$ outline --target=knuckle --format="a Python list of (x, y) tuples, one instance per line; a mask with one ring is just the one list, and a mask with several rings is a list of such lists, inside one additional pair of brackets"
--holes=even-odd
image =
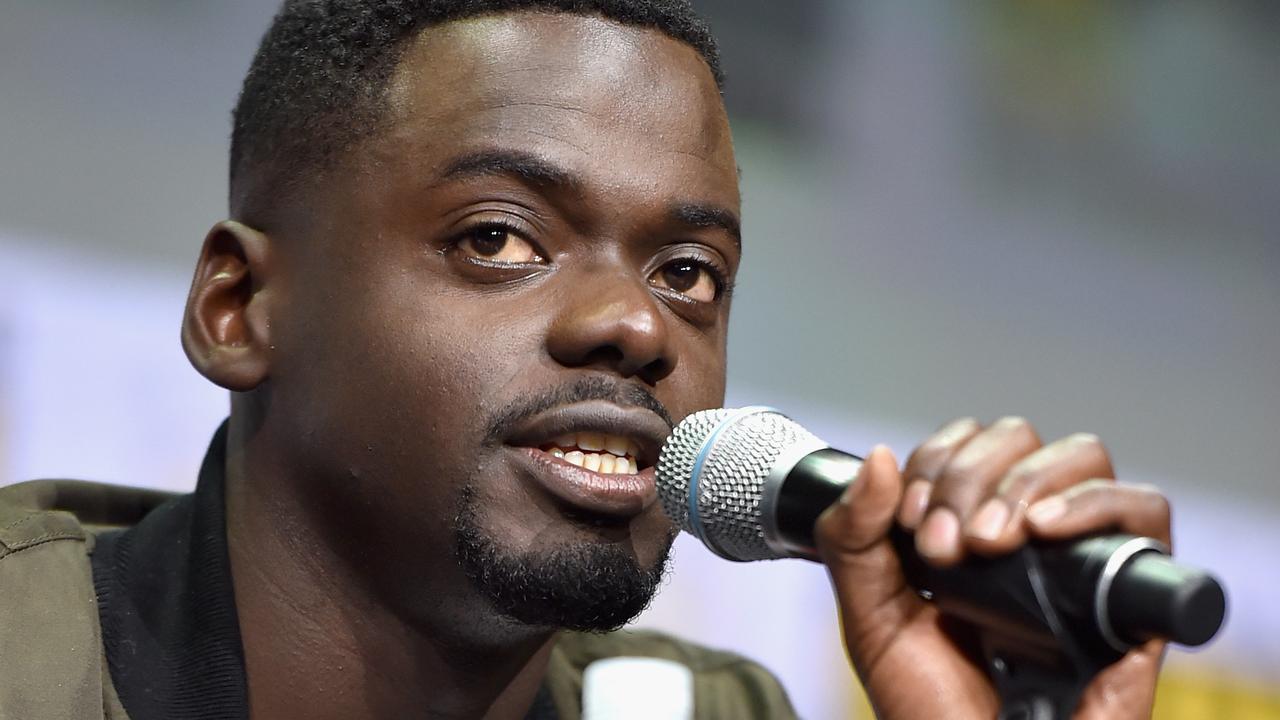
[(1170, 524), (1172, 513), (1171, 505), (1167, 497), (1159, 494), (1153, 502), (1154, 506), (1153, 510), (1162, 523), (1166, 525)]
[(1124, 485), (1133, 491), (1140, 494), (1163, 497), (1163, 491), (1156, 485), (1148, 483), (1128, 483)]
[(1007, 430), (1020, 430), (1030, 428), (1031, 424), (1028, 419), (1022, 416), (1015, 416), (1011, 415), (999, 418), (994, 425)]
[(1064, 438), (1069, 445), (1082, 449), (1092, 449), (1105, 450), (1101, 440), (1096, 434), (1085, 432), (1076, 432)]
[(993, 478), (980, 463), (966, 461), (960, 458), (945, 465), (941, 471), (937, 482), (939, 494), (962, 494), (966, 495), (981, 491), (982, 487), (988, 485)]
[(1099, 436), (1095, 434), (1086, 432), (1079, 432), (1071, 435), (1066, 438), (1067, 445), (1077, 452), (1086, 453), (1094, 456), (1100, 460), (1109, 464), (1109, 452)]
[(1092, 492), (1098, 492), (1109, 493), (1114, 492), (1116, 488), (1116, 484), (1114, 480), (1102, 478), (1093, 478), (1086, 480), (1083, 484)]
[(944, 425), (935, 433), (935, 437), (952, 443), (963, 437), (965, 437), (981, 428), (979, 421), (971, 415), (954, 419)]
[(935, 433), (926, 441), (925, 446), (943, 451), (948, 451), (965, 442), (980, 429), (979, 423), (974, 418), (960, 418), (949, 423)]
[(1006, 473), (999, 484), (998, 493), (1011, 493), (1024, 490), (1036, 486), (1041, 478), (1040, 464), (1033, 456), (1029, 456), (1016, 462)]
[(1132, 487), (1145, 501), (1146, 509), (1153, 517), (1167, 524), (1171, 518), (1172, 511), (1169, 499), (1154, 485), (1143, 484)]
[(910, 457), (910, 461), (921, 462), (935, 462), (947, 453), (948, 447), (939, 443), (935, 439), (930, 438), (914, 450)]
[(1092, 472), (1100, 476), (1110, 478), (1114, 477), (1114, 469), (1110, 453), (1102, 441), (1097, 435), (1090, 433), (1075, 433), (1067, 438), (1069, 451), (1080, 457), (1092, 468)]
[(1098, 478), (1092, 478), (1084, 481), (1075, 486), (1072, 490), (1072, 494), (1076, 496), (1092, 496), (1103, 495), (1115, 492), (1116, 486), (1114, 482), (1109, 480)]
[(975, 434), (978, 428), (977, 421), (970, 418), (962, 418), (947, 425), (926, 440), (912, 452), (907, 461), (906, 467), (909, 480), (919, 478), (934, 480), (955, 452), (957, 448)]
[(927, 443), (915, 449), (908, 458), (905, 470), (907, 481), (918, 479), (933, 480), (946, 458), (946, 452), (944, 448), (933, 446)]
[(1010, 436), (1015, 442), (1031, 448), (1038, 447), (1041, 445), (1037, 431), (1027, 418), (1020, 416), (1004, 416), (994, 424)]

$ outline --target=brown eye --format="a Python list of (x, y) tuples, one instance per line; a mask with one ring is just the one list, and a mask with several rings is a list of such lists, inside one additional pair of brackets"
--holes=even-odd
[(668, 263), (662, 267), (651, 277), (650, 282), (656, 286), (677, 292), (697, 301), (709, 303), (716, 300), (719, 290), (718, 282), (709, 269), (700, 262), (687, 259), (680, 259)]
[(509, 229), (497, 226), (479, 227), (461, 238), (457, 245), (458, 250), (471, 257), (497, 263), (516, 264), (541, 263), (546, 261), (531, 244)]

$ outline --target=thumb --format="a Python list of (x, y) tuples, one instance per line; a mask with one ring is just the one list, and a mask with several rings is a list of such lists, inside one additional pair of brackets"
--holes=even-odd
[(855, 478), (836, 503), (829, 508), (820, 516), (814, 532), (824, 561), (829, 567), (872, 550), (879, 544), (887, 545), (887, 535), (898, 507), (903, 490), (903, 484), (893, 452), (884, 445), (876, 445), (868, 455)]
[(840, 610), (847, 648), (855, 664), (878, 656), (922, 602), (906, 583), (898, 558), (888, 537), (903, 491), (903, 481), (893, 454), (886, 446), (877, 446), (869, 453), (856, 478), (839, 500), (821, 515), (815, 527), (815, 537), (822, 560), (827, 565)]

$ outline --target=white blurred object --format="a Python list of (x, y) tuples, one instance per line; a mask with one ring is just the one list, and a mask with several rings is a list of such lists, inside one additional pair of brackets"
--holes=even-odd
[(617, 657), (594, 662), (587, 667), (584, 676), (583, 701), (583, 720), (693, 720), (693, 674), (686, 666), (674, 661), (655, 658), (635, 657)]

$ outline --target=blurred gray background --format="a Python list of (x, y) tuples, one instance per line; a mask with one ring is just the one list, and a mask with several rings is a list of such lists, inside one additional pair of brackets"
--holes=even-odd
[[(1233, 578), (1233, 626), (1250, 629), (1212, 661), (1246, 677), (1280, 680), (1274, 643), (1280, 624), (1263, 594), (1280, 590), (1275, 576), (1246, 560), (1279, 552), (1280, 368), (1280, 3), (1259, 2), (1024, 2), (696, 0), (720, 38), (729, 79), (726, 92), (743, 170), (746, 258), (735, 302), (731, 346), (731, 401), (777, 404), (858, 451), (885, 439), (903, 456), (934, 427), (957, 415), (1026, 414), (1047, 439), (1081, 429), (1099, 433), (1111, 449), (1122, 477), (1161, 483), (1173, 498), (1183, 552)], [(0, 3), (0, 274), (0, 484), (39, 475), (76, 473), (158, 486), (187, 487), (225, 400), (187, 368), (177, 348), (177, 324), (186, 283), (204, 231), (224, 215), (230, 108), (274, 3), (257, 0), (10, 0)]]

